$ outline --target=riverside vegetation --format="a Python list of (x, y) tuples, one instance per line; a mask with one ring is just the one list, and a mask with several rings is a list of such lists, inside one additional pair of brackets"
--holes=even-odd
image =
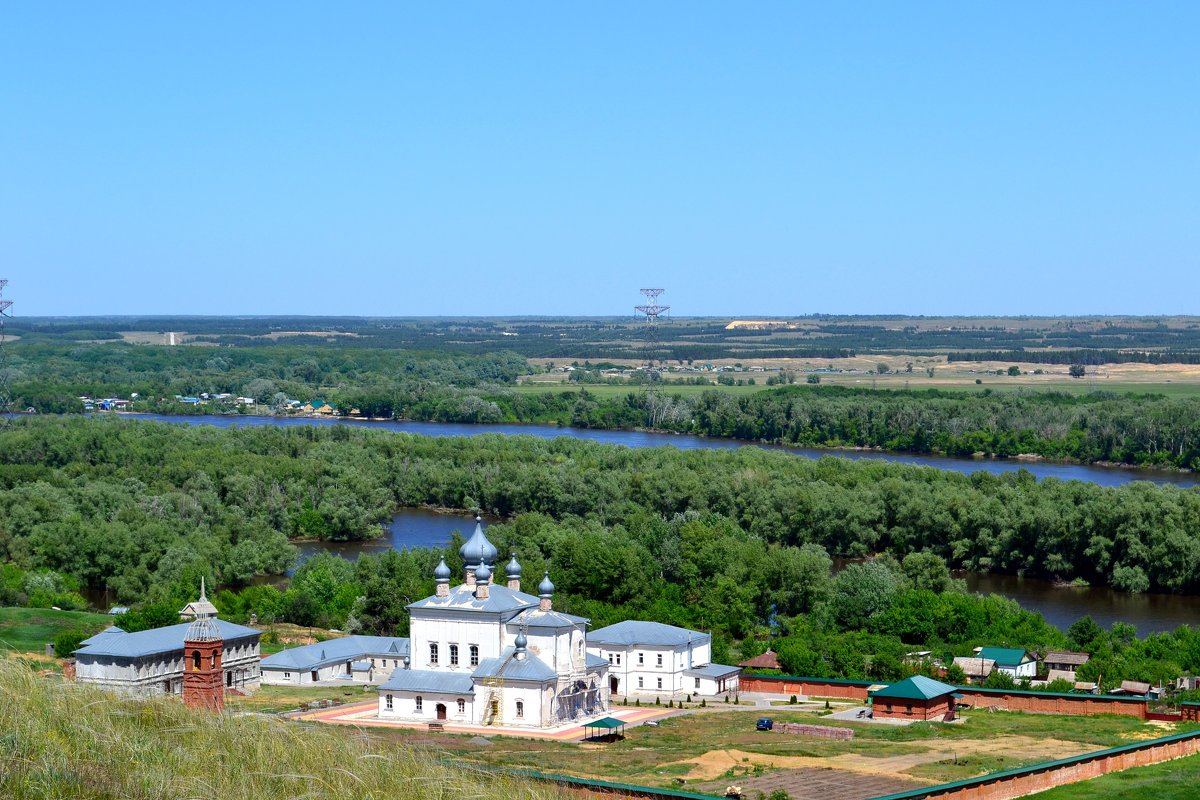
[[(902, 657), (918, 645), (943, 657), (968, 654), (974, 645), (1010, 642), (1032, 648), (1072, 645), (1089, 649), (1106, 681), (1158, 680), (1200, 670), (1200, 641), (1189, 627), (1138, 641), (1128, 625), (1102, 635), (1084, 624), (1065, 635), (1010, 600), (970, 595), (949, 575), (951, 565), (1080, 577), (1143, 589), (1152, 585), (1186, 591), (1196, 587), (1200, 492), (1143, 484), (1111, 488), (1017, 476), (965, 475), (909, 466), (830, 459), (810, 461), (761, 450), (714, 451), (634, 450), (573, 440), (496, 436), (436, 438), (336, 427), (216, 429), (117, 419), (46, 418), (18, 421), (0, 434), (0, 604), (85, 605), (73, 591), (101, 586), (140, 607), (117, 621), (127, 631), (173, 622), (202, 576), (230, 587), (215, 597), (223, 615), (398, 635), (407, 633), (406, 603), (433, 592), (432, 569), (443, 554), (458, 572), (457, 549), (385, 552), (353, 563), (321, 555), (299, 567), (286, 591), (254, 581), (257, 575), (279, 575), (295, 562), (294, 538), (369, 538), (398, 507), (422, 505), (486, 510), (512, 519), (488, 532), (503, 552), (515, 551), (530, 575), (552, 565), (562, 607), (605, 624), (634, 616), (714, 631), (716, 661), (752, 654), (773, 636), (789, 670), (833, 677), (889, 678), (903, 674)], [(833, 575), (831, 555), (877, 556)]]

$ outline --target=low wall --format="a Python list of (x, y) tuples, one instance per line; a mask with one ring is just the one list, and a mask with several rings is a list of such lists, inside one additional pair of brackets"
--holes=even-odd
[(740, 692), (756, 692), (787, 695), (799, 695), (850, 699), (866, 701), (868, 687), (876, 684), (872, 682), (788, 676), (743, 675), (740, 679)]
[(877, 797), (872, 800), (932, 800), (936, 798), (953, 798), (957, 800), (1006, 800), (1097, 777), (1112, 772), (1159, 763), (1200, 753), (1200, 732), (1191, 732), (1109, 749), (1023, 768), (1009, 770), (978, 778)]
[[(1147, 701), (1143, 698), (1101, 695), (1043, 692), (1032, 690), (1020, 690), (988, 689), (976, 686), (961, 686), (956, 689), (964, 697), (960, 702), (979, 708), (992, 707), (1000, 710), (1050, 714), (1085, 716), (1107, 714), (1147, 718)], [(761, 675), (743, 675), (741, 679), (742, 691), (784, 695), (801, 695), (839, 698), (866, 701), (868, 686), (877, 685), (871, 682), (789, 676)]]
[(853, 729), (828, 726), (793, 723), (774, 723), (773, 731), (790, 734), (837, 740), (852, 740), (855, 734)]

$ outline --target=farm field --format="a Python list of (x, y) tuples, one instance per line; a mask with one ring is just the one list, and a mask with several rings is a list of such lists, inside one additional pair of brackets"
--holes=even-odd
[(653, 727), (630, 728), (624, 740), (611, 744), (572, 744), (544, 741), (519, 741), (496, 738), (486, 748), (463, 737), (437, 737), (436, 747), (466, 759), (497, 766), (515, 767), (655, 786), (671, 786), (718, 793), (731, 783), (768, 792), (781, 788), (798, 797), (836, 787), (817, 788), (837, 776), (838, 796), (868, 797), (872, 794), (843, 794), (847, 786), (872, 786), (877, 794), (946, 782), (1088, 752), (1170, 732), (1134, 719), (1118, 717), (1070, 718), (1002, 712), (969, 712), (964, 725), (919, 724), (903, 727), (829, 721), (815, 713), (771, 711), (776, 722), (800, 722), (853, 728), (855, 740), (835, 741), (753, 730), (760, 711), (696, 712), (670, 718)]

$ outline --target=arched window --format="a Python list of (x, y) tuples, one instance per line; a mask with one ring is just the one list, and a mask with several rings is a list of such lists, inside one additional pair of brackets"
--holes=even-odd
[(201, 655), (199, 651), (195, 650), (192, 654), (192, 667), (193, 671), (201, 669)]
[(516, 717), (522, 718), (524, 713), (524, 705), (523, 701), (518, 700), (516, 703)]
[(215, 656), (216, 654), (214, 650), (210, 655), (210, 669), (215, 669)]
[(421, 696), (417, 696), (415, 699), (415, 711), (418, 713), (422, 713), (423, 701)]
[(479, 662), (479, 647), (475, 643), (469, 646), (470, 658), (470, 666), (478, 666)]
[(457, 644), (450, 644), (449, 647), (450, 665), (457, 666), (459, 662), (459, 649)]
[(457, 699), (457, 710), (459, 714), (465, 713), (465, 699)]

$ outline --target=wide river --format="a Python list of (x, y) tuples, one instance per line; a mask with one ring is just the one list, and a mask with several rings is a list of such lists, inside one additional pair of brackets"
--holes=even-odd
[[(766, 447), (814, 459), (831, 455), (853, 459), (871, 459), (933, 467), (967, 473), (983, 470), (994, 474), (1024, 469), (1036, 477), (1086, 481), (1106, 486), (1118, 486), (1138, 479), (1189, 487), (1200, 484), (1196, 475), (1068, 464), (927, 456), (874, 452), (824, 450), (778, 446), (696, 436), (514, 424), (491, 425), (238, 416), (180, 416), (138, 415), (136, 419), (150, 419), (164, 422), (225, 427), (246, 426), (345, 425), (433, 436), (467, 436), (492, 433), (550, 438), (565, 436), (630, 447), (672, 446), (682, 449), (734, 449), (747, 446)], [(1140, 634), (1170, 630), (1183, 623), (1200, 624), (1200, 597), (1156, 594), (1126, 594), (1103, 587), (1060, 587), (1043, 580), (1002, 575), (962, 573), (971, 591), (1002, 594), (1018, 601), (1023, 607), (1042, 613), (1052, 625), (1064, 629), (1085, 613), (1105, 627), (1118, 620), (1134, 624)], [(444, 547), (455, 529), (468, 536), (473, 527), (472, 518), (407, 508), (395, 517), (384, 537), (368, 543), (321, 543), (301, 546), (302, 558), (324, 549), (352, 559), (361, 554), (395, 548)]]

